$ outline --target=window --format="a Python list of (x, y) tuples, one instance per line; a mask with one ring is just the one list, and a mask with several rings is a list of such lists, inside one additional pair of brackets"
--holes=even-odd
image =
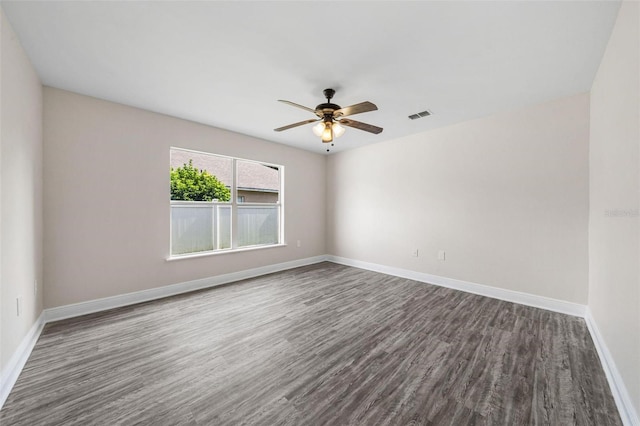
[(171, 256), (180, 256), (199, 253), (229, 251), (254, 247), (270, 246), (281, 244), (283, 240), (282, 188), (283, 166), (183, 149), (170, 148), (171, 190), (170, 204), (171, 216)]

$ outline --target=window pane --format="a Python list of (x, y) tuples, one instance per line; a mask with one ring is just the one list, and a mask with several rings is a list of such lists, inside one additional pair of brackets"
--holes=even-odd
[(281, 191), (283, 166), (274, 166), (252, 161), (175, 148), (170, 148), (170, 163), (171, 255), (174, 256), (223, 250), (233, 251), (239, 248), (251, 246), (266, 246), (281, 243), (282, 199)]
[(237, 169), (237, 198), (239, 202), (250, 203), (278, 203), (280, 198), (280, 175), (278, 167), (274, 166), (268, 166), (263, 164), (247, 161), (238, 160), (236, 165)]
[(186, 205), (184, 204), (171, 206), (171, 225), (172, 235), (171, 254), (174, 255), (214, 250), (213, 229), (213, 210), (210, 205), (197, 205)]
[(223, 204), (199, 202), (172, 202), (171, 209), (172, 249), (170, 254), (175, 255), (231, 248), (231, 206)]
[(237, 212), (238, 226), (238, 247), (279, 243), (279, 206), (238, 206)]
[(230, 202), (231, 198), (230, 190), (232, 181), (233, 159), (209, 154), (175, 149), (171, 149), (170, 155), (171, 161), (171, 199), (185, 201), (209, 201)]

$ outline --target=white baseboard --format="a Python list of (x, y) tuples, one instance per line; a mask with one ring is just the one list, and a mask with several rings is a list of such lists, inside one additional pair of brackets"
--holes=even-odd
[(7, 365), (0, 375), (0, 408), (3, 406), (18, 378), (32, 351), (38, 339), (45, 324), (44, 314), (42, 313), (30, 329), (10, 359)]
[(46, 322), (51, 322), (130, 305), (212, 287), (276, 272), (326, 261), (327, 257), (323, 255), (276, 264), (205, 278), (175, 284), (141, 291), (119, 295), (47, 309), (44, 312)]
[(509, 290), (494, 287), (435, 275), (399, 268), (366, 262), (335, 256), (328, 256), (326, 260), (336, 263), (409, 279), (427, 283), (493, 298), (552, 311), (575, 316), (584, 317), (587, 306), (570, 302)]
[(614, 398), (624, 425), (627, 426), (640, 426), (640, 419), (633, 405), (632, 401), (612, 356), (607, 347), (603, 337), (598, 328), (589, 308), (587, 308), (586, 313), (584, 317), (600, 359), (604, 371), (606, 375)]

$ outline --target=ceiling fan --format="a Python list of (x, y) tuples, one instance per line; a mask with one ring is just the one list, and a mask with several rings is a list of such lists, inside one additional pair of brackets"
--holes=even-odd
[(313, 129), (314, 133), (318, 136), (320, 136), (323, 143), (328, 143), (333, 141), (334, 137), (340, 137), (345, 131), (344, 126), (350, 127), (372, 133), (377, 134), (382, 132), (383, 128), (369, 124), (349, 119), (344, 117), (366, 112), (377, 110), (377, 106), (368, 101), (342, 108), (338, 105), (330, 102), (335, 93), (334, 89), (329, 88), (322, 91), (328, 102), (317, 105), (315, 109), (310, 108), (285, 100), (279, 100), (279, 101), (315, 114), (318, 118), (310, 119), (274, 129), (274, 131), (279, 132), (310, 123), (319, 122)]

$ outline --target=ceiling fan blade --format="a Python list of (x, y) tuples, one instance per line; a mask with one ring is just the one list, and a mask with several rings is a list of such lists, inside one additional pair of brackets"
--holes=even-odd
[(310, 112), (315, 114), (315, 110), (301, 105), (290, 101), (284, 100), (278, 100), (278, 101), (298, 108), (303, 109)]
[(383, 130), (383, 128), (369, 124), (349, 119), (342, 119), (338, 121), (341, 125), (343, 125), (361, 130), (372, 133), (377, 134), (381, 133)]
[(372, 111), (377, 110), (377, 106), (370, 102), (366, 101), (361, 103), (349, 106), (339, 109), (334, 112), (334, 117), (345, 117), (351, 115)]
[(300, 122), (294, 123), (289, 125), (274, 129), (274, 131), (278, 132), (290, 129), (296, 127), (315, 122), (322, 120), (320, 119), (309, 119)]

